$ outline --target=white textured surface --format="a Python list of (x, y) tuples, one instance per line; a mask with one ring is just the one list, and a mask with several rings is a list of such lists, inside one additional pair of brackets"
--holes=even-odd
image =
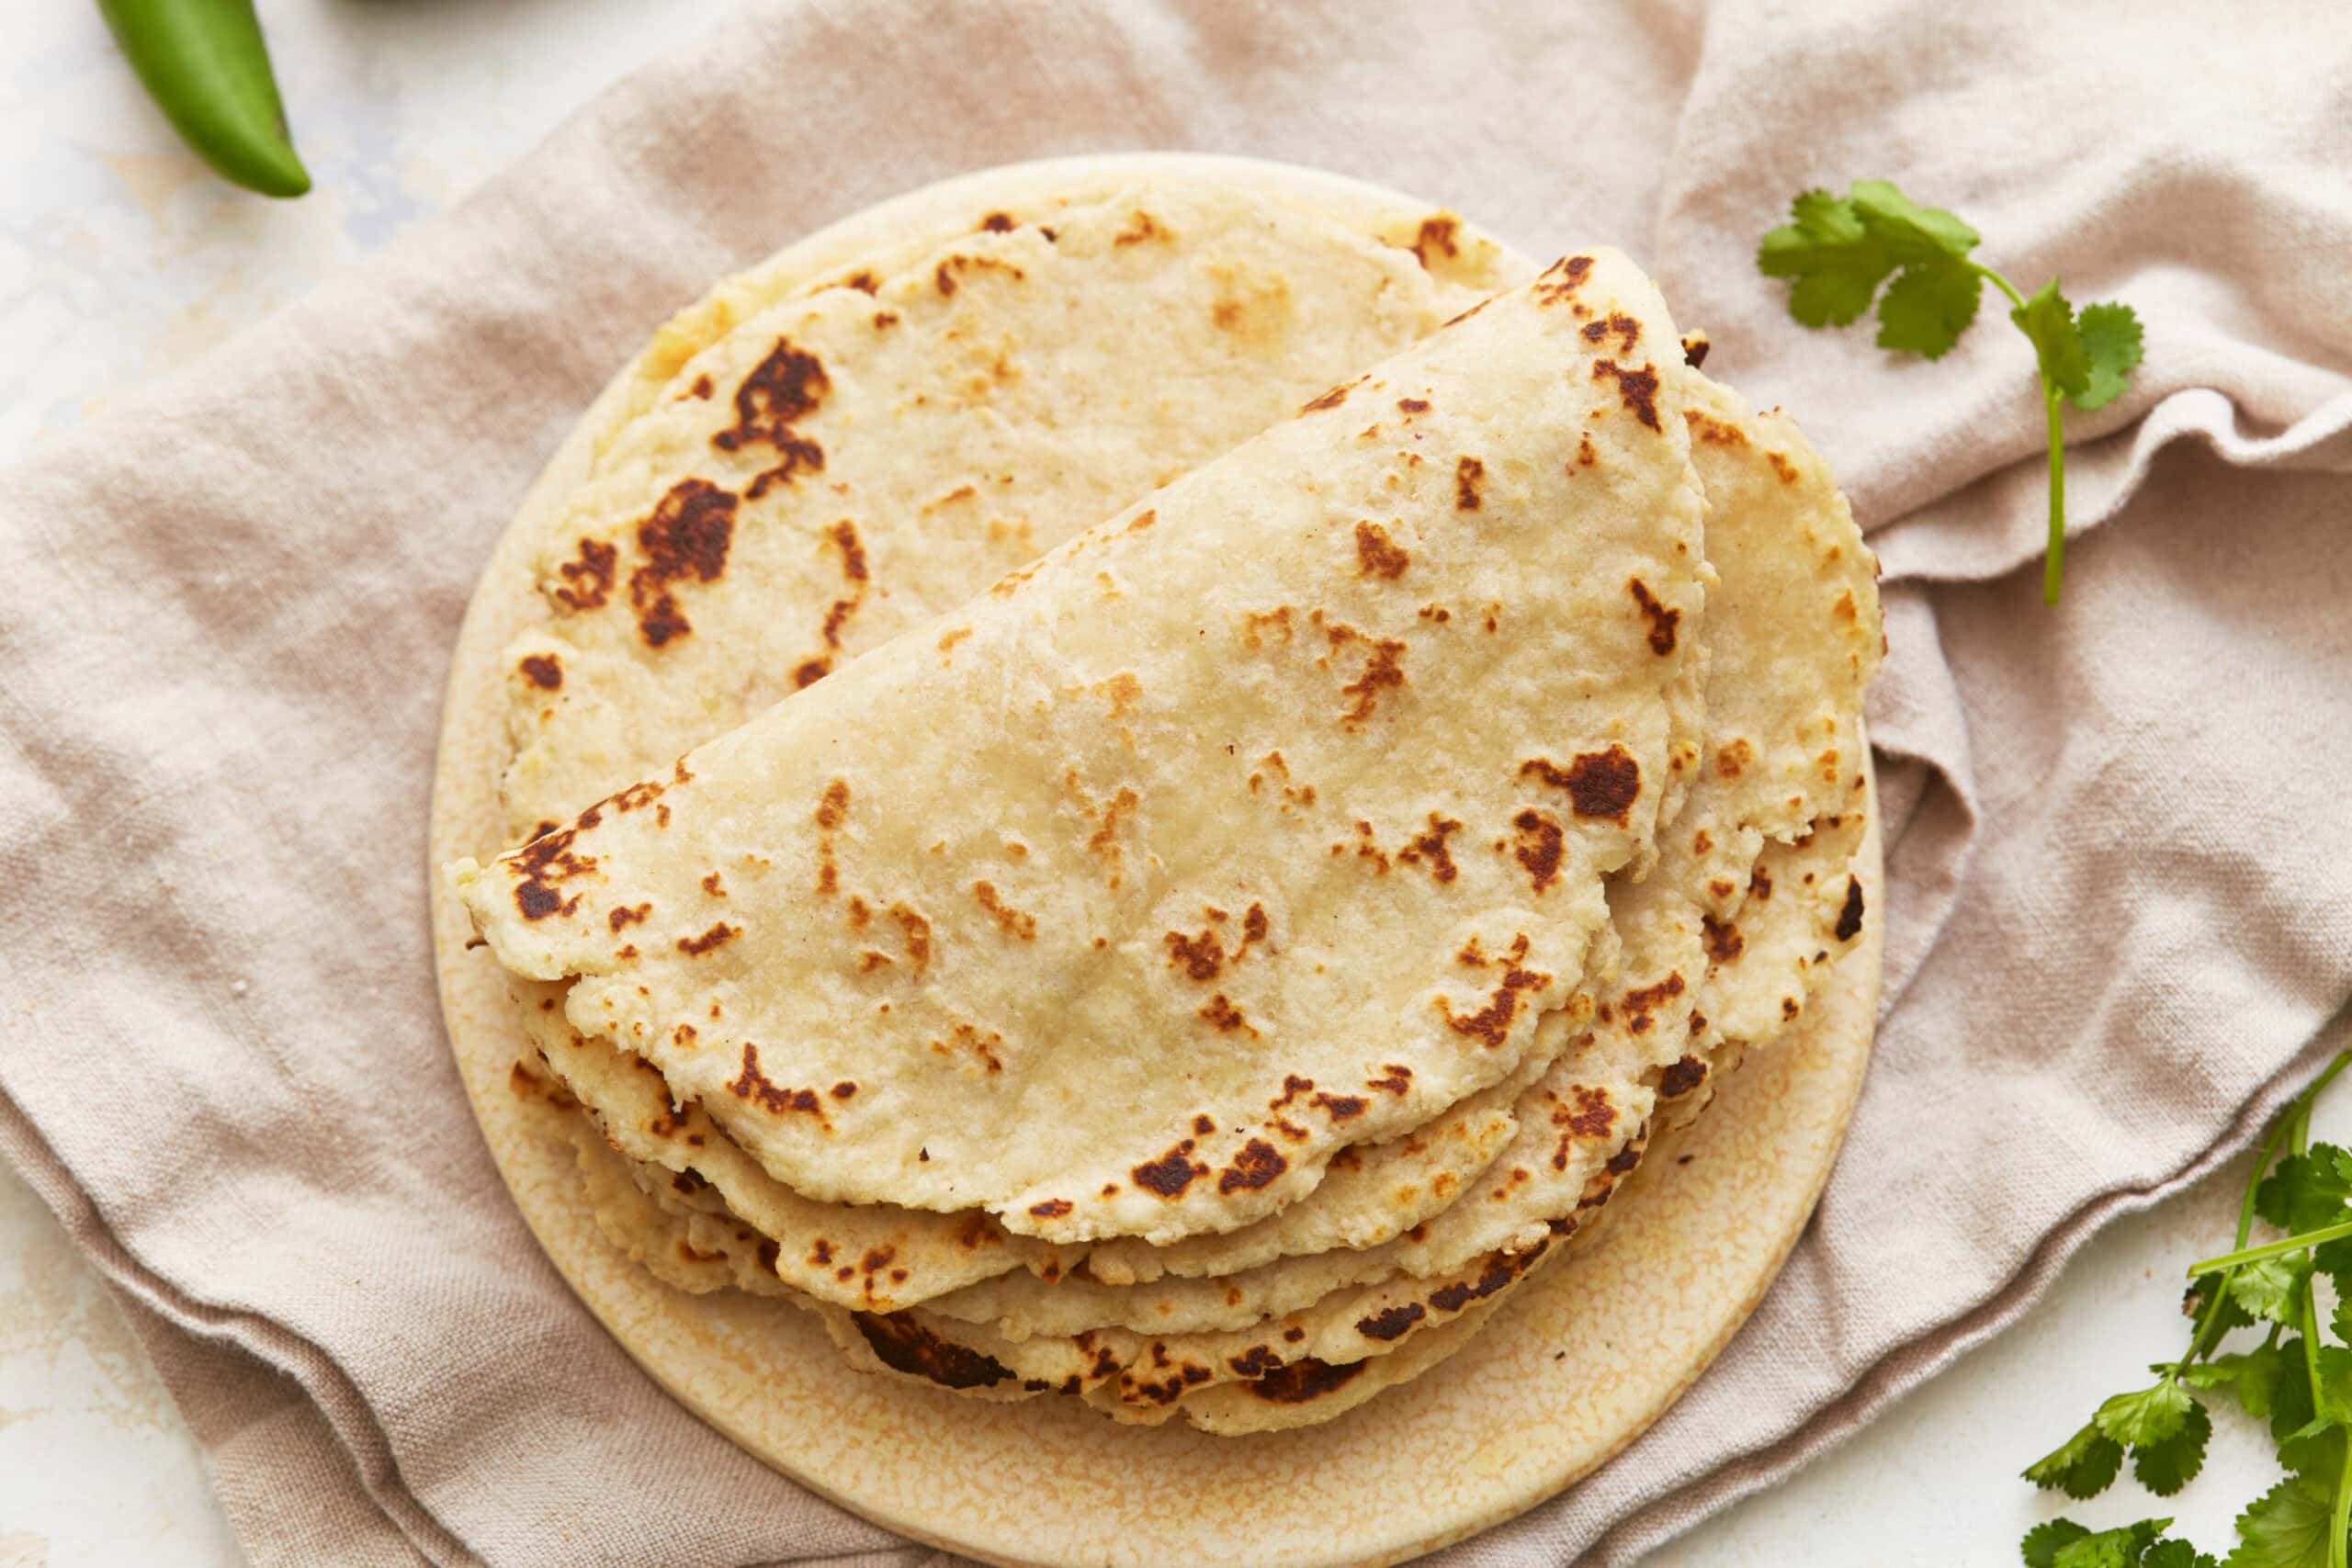
[[(302, 291), (312, 279), (434, 213), (521, 152), (604, 83), (713, 14), (715, 6), (633, 0), (513, 0), (497, 6), (262, 0), (290, 112), (318, 189), (297, 204), (273, 205), (219, 185), (180, 149), (118, 61), (92, 6), (69, 0), (0, 0), (0, 461), (141, 383), (187, 363)], [(2236, 1175), (2114, 1228), (2078, 1258), (2049, 1300), (2008, 1337), (1973, 1354), (1793, 1484), (1753, 1499), (1652, 1560), (1652, 1568), (2011, 1562), (2019, 1532), (2056, 1509), (2014, 1478), (2022, 1463), (2064, 1437), (2100, 1398), (2180, 1346), (2179, 1268), (2224, 1239), (2235, 1204)], [(226, 1564), (240, 1559), (205, 1485), (199, 1456), (114, 1309), (28, 1189), (0, 1173), (0, 1564)], [(2097, 1525), (2170, 1512), (2209, 1550), (2228, 1545), (2230, 1515), (2269, 1482), (2267, 1452), (2247, 1423), (2221, 1412), (2210, 1472), (2169, 1506), (2123, 1486), (2073, 1514)]]

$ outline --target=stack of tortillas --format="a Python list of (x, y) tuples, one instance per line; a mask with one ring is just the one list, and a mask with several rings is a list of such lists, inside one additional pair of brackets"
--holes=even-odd
[(609, 1238), (679, 1291), (749, 1291), (818, 1314), (856, 1363), (987, 1398), (1074, 1396), (1121, 1420), (1242, 1433), (1323, 1421), (1441, 1363), (1531, 1274), (1570, 1255), (1656, 1138), (1700, 1111), (1724, 1070), (1790, 1029), (1874, 913), (1854, 868), (1870, 804), (1859, 712), (1882, 649), (1873, 563), (1832, 479), (1794, 426), (1705, 378), (1651, 282), (1614, 251), (1580, 249), (1539, 270), (1451, 215), (1170, 167), (1009, 184), (1003, 205), (910, 220), (887, 241), (739, 277), (672, 321), (594, 413), (591, 456), (568, 493), (527, 515), (498, 762), (506, 832), (451, 874), (529, 1041), (511, 1084), (575, 1137), (586, 1199)]

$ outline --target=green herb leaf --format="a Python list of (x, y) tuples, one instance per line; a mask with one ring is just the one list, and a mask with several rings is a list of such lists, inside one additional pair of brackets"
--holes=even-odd
[(2143, 362), (2143, 331), (2135, 312), (2127, 305), (2109, 302), (2086, 306), (2080, 313), (2077, 325), (2091, 368), (2084, 391), (2073, 395), (2074, 405), (2086, 412), (2103, 407), (2128, 389), (2132, 370)]
[(2168, 1438), (2133, 1447), (2132, 1454), (2134, 1476), (2151, 1494), (2168, 1497), (2177, 1492), (2201, 1470), (2211, 1431), (2211, 1419), (2202, 1404), (2192, 1401), (2181, 1428)]
[(1876, 341), (1882, 348), (1919, 353), (1932, 361), (1948, 352), (1976, 316), (1983, 279), (1974, 268), (1964, 262), (1916, 264), (1905, 268), (1879, 301), (1877, 314), (1882, 326)]
[(2232, 1299), (2254, 1316), (2283, 1324), (2296, 1323), (2300, 1306), (2300, 1289), (2311, 1268), (2307, 1255), (2289, 1255), (2258, 1259), (2238, 1266), (2228, 1285)]
[(2010, 313), (2011, 319), (2033, 344), (2044, 385), (2070, 397), (2080, 397), (2087, 389), (2091, 365), (2071, 305), (2061, 292), (2055, 276)]
[(1908, 265), (1942, 260), (1962, 260), (1980, 243), (1980, 234), (1949, 209), (1919, 207), (1889, 181), (1860, 180), (1850, 185), (1849, 202), (1864, 229), (1882, 243), (1895, 264)]
[(2199, 1408), (2188, 1392), (2176, 1383), (2165, 1380), (2148, 1389), (2112, 1396), (2099, 1406), (2093, 1422), (2101, 1432), (2117, 1442), (2132, 1447), (2165, 1441), (2182, 1432), (2191, 1411)]
[(2196, 1388), (2233, 1387), (2239, 1403), (2248, 1415), (2259, 1418), (2269, 1415), (2274, 1395), (2288, 1370), (2283, 1355), (2276, 1345), (2266, 1344), (2245, 1352), (2216, 1356), (2209, 1361), (2184, 1368), (2179, 1374), (2183, 1382)]
[(2086, 1538), (2092, 1533), (2085, 1526), (2060, 1516), (2034, 1527), (2023, 1537), (2020, 1549), (2022, 1558), (2028, 1568), (2054, 1568), (2059, 1551), (2069, 1544)]
[(2154, 1543), (2140, 1559), (2139, 1568), (2219, 1568), (2211, 1554), (2199, 1552), (2190, 1542), (2181, 1540), (2167, 1540)]
[(2123, 1527), (2085, 1536), (2060, 1548), (2053, 1561), (2053, 1568), (2139, 1568), (2147, 1551), (2170, 1524), (2171, 1519), (2143, 1519)]
[(2256, 1190), (2256, 1213), (2268, 1223), (2296, 1235), (2317, 1230), (2344, 1220), (2352, 1202), (2352, 1170), (2345, 1150), (2324, 1143), (2280, 1160)]
[(2282, 1480), (2240, 1515), (2234, 1524), (2241, 1541), (2225, 1561), (2227, 1568), (2328, 1568), (2329, 1555), (2327, 1538), (2333, 1496), (2331, 1485), (2313, 1477), (2299, 1475)]
[(1796, 319), (1808, 326), (1849, 324), (1867, 310), (1879, 286), (1897, 265), (1883, 242), (1866, 230), (1852, 202), (1824, 190), (1809, 190), (1793, 199), (1791, 222), (1767, 232), (1758, 249), (1758, 265), (1765, 276), (1794, 279), (1790, 309)]
[(2123, 1446), (2103, 1434), (2096, 1419), (2073, 1435), (2066, 1442), (2023, 1471), (2023, 1477), (2044, 1490), (2056, 1490), (2079, 1500), (2096, 1496), (2113, 1482), (2123, 1461)]

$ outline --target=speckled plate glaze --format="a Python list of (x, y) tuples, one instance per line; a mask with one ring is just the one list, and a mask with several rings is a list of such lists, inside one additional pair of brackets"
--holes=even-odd
[[(1805, 1223), (1835, 1157), (1867, 1064), (1880, 969), (1880, 843), (1874, 818), (1861, 869), (1872, 918), (1798, 1034), (1752, 1056), (1680, 1142), (1654, 1150), (1642, 1185), (1566, 1262), (1539, 1275), (1461, 1352), (1421, 1378), (1320, 1427), (1226, 1440), (1184, 1428), (1117, 1427), (1072, 1400), (984, 1403), (850, 1370), (808, 1314), (732, 1292), (695, 1297), (665, 1288), (605, 1243), (583, 1201), (571, 1154), (547, 1108), (512, 1094), (507, 1077), (524, 1044), (495, 964), (476, 951), (463, 909), (434, 876), (433, 912), (440, 987), (453, 1052), (489, 1146), (526, 1221), (571, 1287), (641, 1366), (682, 1404), (765, 1462), (862, 1516), (922, 1540), (996, 1563), (1127, 1565), (1239, 1561), (1278, 1568), (1395, 1562), (1487, 1528), (1551, 1496), (1613, 1456), (1690, 1385), (1747, 1317)], [(876, 249), (964, 232), (975, 213), (1155, 169), (1211, 176), (1369, 226), (1427, 215), (1431, 205), (1335, 175), (1252, 161), (1174, 154), (1058, 160), (986, 172), (926, 188), (841, 221), (793, 246), (784, 264), (813, 279)], [(432, 863), (499, 848), (496, 780), (505, 757), (500, 655), (514, 633), (527, 528), (518, 525), (500, 542), (455, 649), (432, 805)], [(558, 505), (585, 469), (599, 418), (622, 390), (617, 380), (556, 456), (524, 504), (522, 524)]]

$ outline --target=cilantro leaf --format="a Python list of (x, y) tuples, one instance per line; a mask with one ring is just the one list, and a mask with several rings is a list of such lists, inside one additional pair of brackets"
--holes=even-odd
[(2055, 276), (2010, 313), (2011, 319), (2033, 344), (2044, 385), (2072, 398), (2086, 392), (2091, 366), (2072, 306), (2061, 292)]
[(2288, 1369), (2278, 1345), (2265, 1344), (2245, 1352), (2222, 1355), (2181, 1370), (2181, 1381), (2199, 1388), (2233, 1387), (2242, 1407), (2249, 1416), (2259, 1418), (2268, 1416), (2276, 1392)]
[(2327, 1568), (2329, 1558), (2327, 1537), (2333, 1495), (2330, 1485), (2315, 1478), (2300, 1475), (2283, 1479), (2240, 1515), (2234, 1524), (2241, 1541), (2225, 1561), (2226, 1568)]
[(2053, 1560), (2053, 1568), (2139, 1568), (2144, 1554), (2172, 1521), (2167, 1519), (2143, 1519), (2130, 1525), (2082, 1537), (2060, 1548)]
[(1792, 315), (1806, 326), (1848, 325), (1867, 310), (1879, 286), (1896, 265), (1882, 241), (1868, 231), (1851, 201), (1817, 189), (1800, 194), (1792, 204), (1792, 222), (1768, 231), (1759, 247), (1757, 263), (1765, 276), (1795, 279), (1790, 301)]
[(2105, 1490), (2114, 1480), (2123, 1460), (2123, 1446), (2103, 1433), (2095, 1418), (2055, 1450), (2023, 1471), (2023, 1477), (2044, 1490), (2056, 1490), (2076, 1499), (2087, 1499)]
[(2182, 1428), (2168, 1438), (2133, 1447), (2132, 1454), (2134, 1476), (2151, 1494), (2167, 1497), (2180, 1491), (2202, 1468), (2211, 1430), (2211, 1419), (2202, 1404), (2192, 1401)]
[(2059, 1517), (2037, 1525), (2028, 1531), (2021, 1543), (2020, 1552), (2027, 1568), (2054, 1568), (2058, 1552), (2066, 1546), (2086, 1538), (2092, 1533), (2084, 1526), (2069, 1518)]
[(2075, 406), (2087, 412), (2103, 407), (2127, 389), (2132, 370), (2143, 362), (2143, 333), (2136, 313), (2127, 305), (2110, 302), (2088, 305), (2080, 311), (2077, 325), (2091, 368), (2085, 390), (2073, 396)]
[(2239, 1266), (2229, 1282), (2231, 1298), (2256, 1317), (2284, 1324), (2295, 1323), (2299, 1305), (2299, 1289), (2310, 1269), (2309, 1258), (2305, 1256), (2289, 1255), (2258, 1259)]
[(2192, 1410), (2199, 1408), (2188, 1392), (2171, 1381), (2164, 1381), (2148, 1389), (2115, 1395), (2100, 1405), (2093, 1422), (2108, 1438), (2129, 1447), (2164, 1442), (2182, 1432)]
[(1933, 361), (1948, 352), (1976, 316), (1982, 288), (1982, 276), (1965, 262), (1944, 262), (1906, 265), (1879, 301), (1877, 315), (1882, 326), (1876, 340), (1879, 346), (1892, 350), (1916, 352)]
[(1864, 229), (1882, 243), (1894, 262), (1905, 265), (1946, 260), (1963, 260), (1982, 239), (1976, 231), (1948, 209), (1918, 207), (1889, 181), (1860, 180), (1849, 186), (1849, 203)]
[(2208, 1295), (2216, 1291), (2222, 1291), (2222, 1300), (2213, 1310), (2216, 1321), (2211, 1332), (2218, 1337), (2255, 1321), (2225, 1291), (2226, 1274), (2222, 1270), (2195, 1277), (2185, 1295), (2183, 1304), (2184, 1314), (2195, 1318), (2205, 1311)]
[(2181, 1540), (2167, 1540), (2156, 1542), (2141, 1557), (2139, 1568), (2219, 1568), (2211, 1554), (2198, 1552), (2190, 1542)]
[(2256, 1189), (2256, 1212), (2266, 1222), (2294, 1234), (2316, 1230), (2344, 1219), (2352, 1199), (2352, 1163), (2346, 1160), (2346, 1151), (2330, 1145), (2316, 1145), (2305, 1152), (2282, 1158)]

